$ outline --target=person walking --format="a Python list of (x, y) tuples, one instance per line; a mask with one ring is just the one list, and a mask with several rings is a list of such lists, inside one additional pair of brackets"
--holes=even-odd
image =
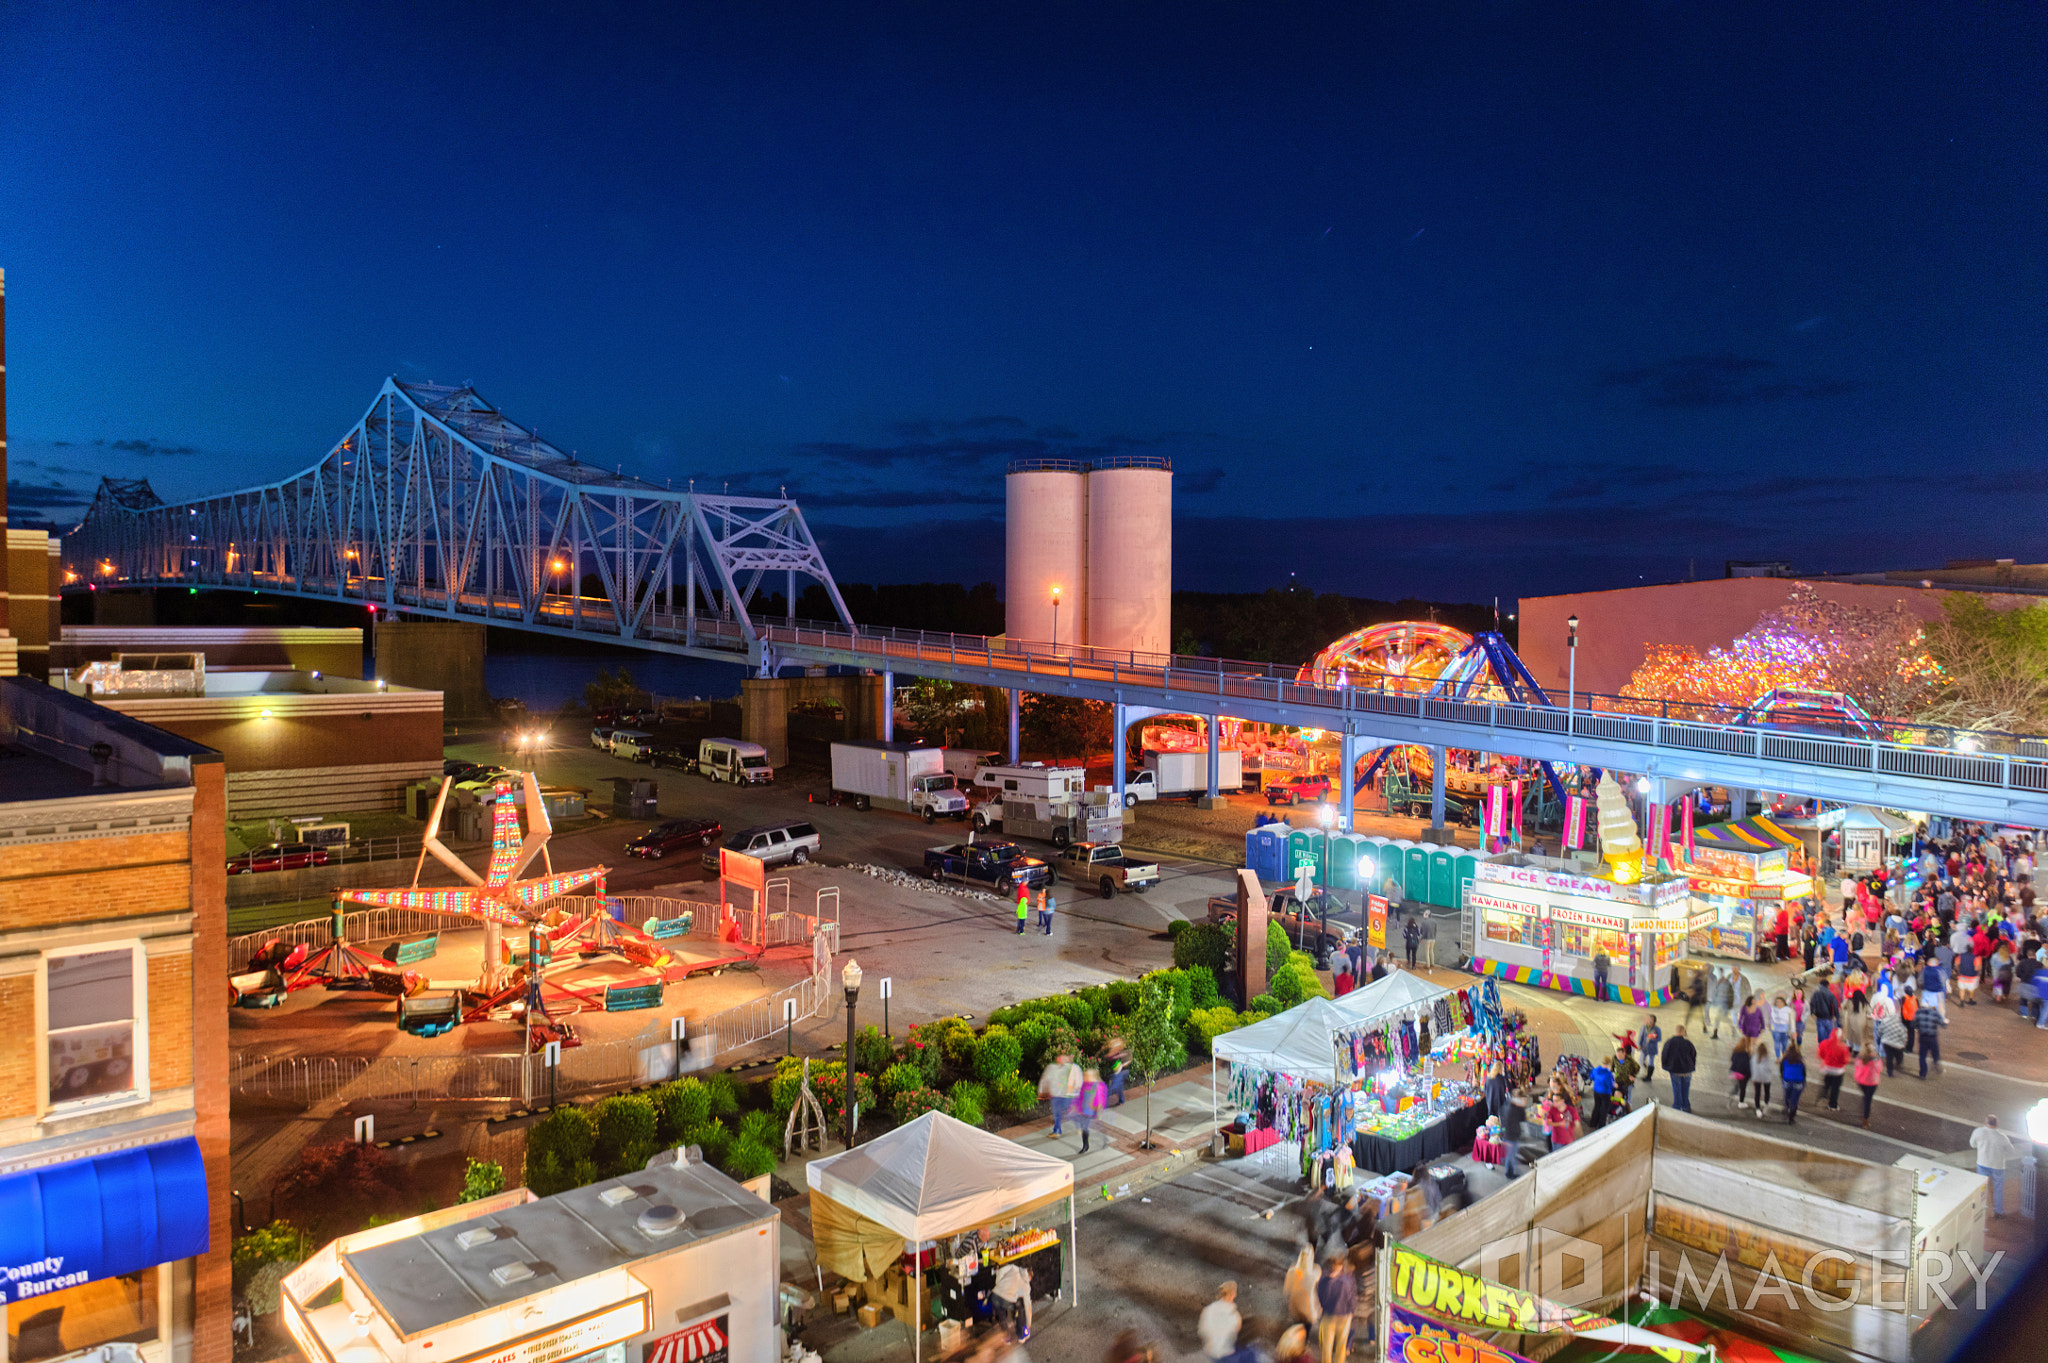
[(1981, 962), (1974, 943), (1968, 943), (1954, 955), (1955, 978), (1960, 1001), (1966, 1005), (1975, 1006), (1977, 1002), (1976, 996), (1981, 975)]
[(1825, 973), (1814, 985), (1808, 1000), (1808, 1013), (1814, 1020), (1817, 1040), (1825, 1040), (1838, 1024), (1839, 1006)]
[(1797, 1046), (1793, 1045), (1784, 1050), (1779, 1061), (1779, 1072), (1784, 1088), (1784, 1107), (1787, 1124), (1795, 1124), (1799, 1103), (1806, 1085), (1806, 1069), (1802, 1055)]
[(1707, 985), (1706, 1023), (1711, 1039), (1718, 1039), (1718, 1028), (1721, 1022), (1731, 1020), (1735, 1002), (1735, 988), (1732, 976), (1716, 967)]
[(1861, 1124), (1865, 1129), (1870, 1127), (1873, 1101), (1880, 1083), (1880, 1067), (1875, 1047), (1866, 1044), (1856, 1062), (1853, 1073), (1863, 1095), (1863, 1112)]
[(1823, 1082), (1823, 1099), (1830, 1111), (1838, 1111), (1840, 1095), (1845, 1076), (1853, 1060), (1852, 1052), (1837, 1033), (1818, 1045), (1817, 1058), (1820, 1064)]
[(1029, 1338), (1032, 1321), (1031, 1278), (1029, 1272), (1019, 1263), (1012, 1262), (997, 1269), (992, 1294), (992, 1312), (998, 1324), (1004, 1326), (1016, 1340), (1022, 1341)]
[(1687, 1037), (1685, 1027), (1681, 1025), (1674, 1028), (1674, 1036), (1662, 1048), (1663, 1063), (1672, 1088), (1673, 1105), (1676, 1110), (1691, 1113), (1690, 1088), (1697, 1061), (1696, 1049), (1693, 1042)]
[(1731, 1107), (1738, 1109), (1745, 1105), (1745, 1096), (1752, 1080), (1753, 1067), (1750, 1041), (1745, 1037), (1737, 1037), (1730, 1064), (1730, 1076), (1732, 1088), (1729, 1098)]
[(1343, 1256), (1334, 1255), (1325, 1260), (1323, 1277), (1318, 1282), (1316, 1295), (1321, 1314), (1318, 1326), (1318, 1336), (1322, 1363), (1345, 1363), (1349, 1354), (1351, 1326), (1357, 1300), (1357, 1280)]
[(1320, 1320), (1321, 1310), (1317, 1297), (1319, 1272), (1313, 1248), (1304, 1246), (1300, 1249), (1296, 1259), (1284, 1275), (1283, 1287), (1291, 1317), (1313, 1330)]
[(1782, 1055), (1792, 1040), (1793, 1014), (1783, 995), (1773, 996), (1767, 1019), (1775, 1050)]
[(1052, 1134), (1056, 1136), (1062, 1134), (1062, 1124), (1082, 1083), (1082, 1075), (1069, 1054), (1059, 1054), (1052, 1065), (1047, 1067), (1041, 1078), (1040, 1094), (1050, 1100), (1053, 1119)]
[(1127, 1079), (1128, 1061), (1127, 1047), (1121, 1038), (1113, 1038), (1107, 1048), (1104, 1061), (1107, 1072), (1107, 1088), (1108, 1106), (1122, 1106), (1125, 1099), (1124, 1091)]
[(1049, 884), (1041, 893), (1039, 908), (1039, 922), (1044, 935), (1052, 935), (1054, 916), (1057, 907), (1056, 896)]
[(1075, 1096), (1073, 1110), (1081, 1135), (1081, 1152), (1087, 1152), (1090, 1147), (1090, 1136), (1095, 1118), (1103, 1111), (1107, 1104), (1107, 1088), (1095, 1067), (1089, 1067), (1083, 1073), (1082, 1081)]
[(1594, 1130), (1602, 1129), (1607, 1123), (1612, 1112), (1615, 1092), (1614, 1058), (1610, 1056), (1596, 1064), (1591, 1073), (1592, 1108), (1589, 1127)]
[(1018, 896), (1016, 904), (1016, 935), (1024, 935), (1029, 917), (1029, 887), (1021, 885), (1018, 888)]
[(1197, 1333), (1205, 1357), (1218, 1363), (1255, 1363), (1257, 1355), (1253, 1348), (1238, 1349), (1237, 1340), (1242, 1324), (1242, 1318), (1235, 1303), (1238, 1288), (1235, 1281), (1227, 1281), (1219, 1286), (1215, 1297), (1198, 1316)]
[(1989, 1114), (1984, 1124), (1973, 1131), (1970, 1142), (1976, 1153), (1977, 1172), (1990, 1180), (1993, 1193), (1993, 1217), (2003, 1217), (2003, 1196), (2008, 1162), (2016, 1156), (2016, 1149), (2010, 1137), (2000, 1129), (1999, 1119), (1996, 1114)]
[(1872, 1011), (1874, 1041), (1882, 1050), (1886, 1078), (1895, 1075), (1903, 1059), (1910, 1033), (1904, 1015), (1905, 1006), (1911, 1001), (1910, 985), (1897, 1001), (1881, 998)]
[(1421, 931), (1421, 938), (1423, 958), (1426, 967), (1433, 969), (1437, 967), (1436, 948), (1438, 936), (1438, 928), (1434, 914), (1424, 916)]
[(1663, 1044), (1663, 1036), (1656, 1012), (1647, 1013), (1639, 1034), (1639, 1046), (1642, 1057), (1642, 1076), (1647, 1092), (1653, 1091), (1653, 1083), (1659, 1052)]
[(1421, 929), (1416, 914), (1411, 913), (1407, 918), (1403, 928), (1403, 943), (1409, 967), (1412, 969), (1416, 967), (1421, 936)]
[(1936, 1073), (1941, 1071), (1939, 1029), (1947, 1024), (1940, 998), (1931, 996), (1921, 999), (1915, 1019), (1920, 1058), (1919, 1077), (1925, 1080), (1931, 1063)]

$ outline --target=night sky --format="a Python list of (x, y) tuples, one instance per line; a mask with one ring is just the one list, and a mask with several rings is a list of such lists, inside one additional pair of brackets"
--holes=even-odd
[(561, 446), (648, 477), (797, 496), (846, 581), (1001, 578), (1002, 464), (1020, 453), (1166, 452), (1177, 467), (1176, 585), (1242, 591), (1288, 582), (1369, 596), (1477, 600), (1719, 573), (1724, 558), (1787, 558), (1806, 571), (1918, 564), (1971, 555), (2048, 559), (2045, 10), (2037, 4), (1626, 2), (675, 6), (9, 3), (0, 8), (0, 266), (7, 268), (14, 515), (69, 526), (100, 474), (145, 475), (169, 499), (282, 478), (314, 461), (367, 406), (385, 375), (468, 383)]

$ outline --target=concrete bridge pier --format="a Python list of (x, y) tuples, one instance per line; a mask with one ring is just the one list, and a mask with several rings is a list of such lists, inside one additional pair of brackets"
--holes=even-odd
[(1431, 827), (1426, 835), (1430, 841), (1443, 845), (1449, 841), (1445, 825), (1447, 748), (1443, 746), (1435, 746), (1430, 749), (1432, 761), (1432, 776)]
[(742, 726), (741, 738), (766, 748), (771, 767), (788, 765), (788, 715), (799, 704), (823, 701), (837, 702), (847, 716), (846, 738), (868, 740), (886, 737), (889, 729), (889, 674), (757, 678), (744, 678), (741, 688)]
[(483, 624), (452, 621), (416, 620), (381, 620), (373, 630), (376, 676), (389, 684), (442, 692), (444, 719), (490, 719), (496, 712), (485, 684), (486, 629)]
[(1008, 764), (1012, 766), (1018, 765), (1020, 760), (1020, 705), (1021, 691), (1015, 687), (1008, 690)]

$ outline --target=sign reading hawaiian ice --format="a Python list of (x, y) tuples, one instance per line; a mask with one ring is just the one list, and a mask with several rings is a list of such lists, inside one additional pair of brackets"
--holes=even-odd
[(730, 1347), (729, 1316), (723, 1314), (709, 1320), (702, 1321), (647, 1344), (643, 1352), (644, 1363), (728, 1363)]

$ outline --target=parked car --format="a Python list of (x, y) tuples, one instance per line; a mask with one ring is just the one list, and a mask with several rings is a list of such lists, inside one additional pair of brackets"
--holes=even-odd
[(959, 879), (971, 884), (982, 884), (1006, 895), (1022, 885), (1038, 890), (1055, 882), (1055, 869), (1040, 859), (1026, 855), (1017, 844), (1006, 842), (978, 842), (956, 844), (928, 849), (924, 857), (924, 868), (934, 880)]
[(237, 874), (302, 869), (309, 866), (325, 866), (330, 861), (327, 849), (300, 842), (286, 844), (274, 844), (247, 852), (227, 861), (227, 874)]
[(612, 756), (632, 761), (641, 760), (642, 745), (652, 745), (652, 736), (645, 731), (627, 728), (613, 730), (607, 747)]
[(694, 754), (677, 744), (655, 742), (639, 746), (638, 760), (645, 760), (651, 767), (658, 768), (665, 766), (688, 770), (694, 764)]
[(771, 866), (786, 863), (801, 865), (817, 854), (821, 846), (821, 836), (811, 823), (800, 821), (758, 826), (741, 830), (726, 838), (722, 844), (707, 844), (703, 858), (703, 867), (714, 874), (719, 870), (720, 849), (739, 852), (759, 859)]
[(1264, 793), (1269, 805), (1291, 805), (1303, 801), (1323, 801), (1329, 797), (1332, 783), (1327, 775), (1296, 775), (1266, 787)]
[(1056, 864), (1074, 884), (1081, 886), (1094, 885), (1104, 899), (1114, 898), (1120, 889), (1142, 894), (1160, 879), (1157, 864), (1143, 863), (1128, 858), (1121, 845), (1081, 842), (1069, 846), (1057, 855)]
[(714, 819), (693, 818), (669, 821), (658, 825), (628, 842), (624, 849), (629, 856), (661, 860), (668, 853), (708, 846), (715, 842), (723, 832), (721, 823)]
[(591, 730), (590, 741), (592, 748), (609, 752), (612, 736), (619, 726), (611, 724), (599, 724)]
[(495, 767), (479, 767), (454, 782), (455, 789), (473, 791), (481, 794), (493, 792), (498, 783), (512, 778), (514, 774), (507, 769)]

